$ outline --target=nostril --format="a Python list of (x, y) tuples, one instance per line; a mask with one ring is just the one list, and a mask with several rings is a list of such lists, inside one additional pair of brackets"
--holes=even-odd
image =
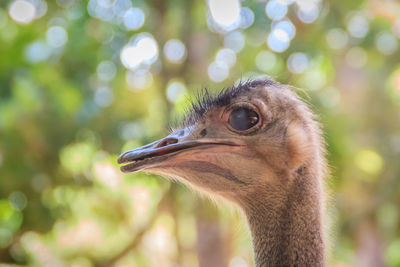
[(167, 146), (171, 144), (174, 144), (178, 142), (178, 139), (174, 138), (166, 138), (162, 140), (161, 140), (157, 146), (158, 147), (162, 147)]

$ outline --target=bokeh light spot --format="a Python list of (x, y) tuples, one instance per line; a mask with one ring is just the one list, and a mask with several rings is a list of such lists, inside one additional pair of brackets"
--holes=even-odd
[(267, 4), (265, 10), (266, 14), (270, 19), (275, 20), (279, 20), (283, 18), (286, 15), (287, 11), (287, 6), (284, 0), (270, 0)]
[(240, 13), (241, 9), (239, 0), (209, 0), (208, 3), (211, 15), (215, 23), (219, 26), (228, 31), (235, 29), (238, 26), (240, 18)]
[(128, 123), (123, 123), (120, 128), (119, 130), (120, 135), (124, 140), (129, 141), (138, 139), (143, 138), (143, 137), (145, 134), (143, 125), (139, 122), (130, 122)]
[(327, 42), (330, 47), (334, 49), (340, 49), (344, 48), (347, 44), (349, 39), (347, 33), (343, 30), (339, 28), (335, 28), (330, 30), (329, 30), (326, 36)]
[(59, 26), (53, 26), (48, 29), (46, 36), (47, 42), (49, 46), (56, 48), (63, 46), (67, 42), (68, 38), (68, 35), (66, 31), (63, 27)]
[(305, 72), (301, 80), (304, 87), (305, 88), (312, 91), (319, 90), (326, 84), (326, 74), (321, 69), (315, 68), (314, 69), (310, 69)]
[(242, 32), (238, 31), (234, 31), (226, 35), (224, 39), (224, 46), (227, 48), (229, 48), (236, 52), (236, 53), (242, 50), (245, 44), (245, 38)]
[(296, 29), (294, 25), (292, 24), (290, 20), (286, 19), (286, 20), (281, 21), (275, 24), (273, 28), (276, 30), (281, 30), (285, 31), (288, 35), (290, 39), (293, 39), (296, 33)]
[(311, 2), (305, 5), (301, 5), (297, 13), (298, 18), (303, 22), (306, 23), (311, 23), (315, 21), (318, 18), (319, 14), (319, 10), (318, 6), (310, 1)]
[(264, 72), (267, 72), (273, 69), (276, 63), (276, 55), (273, 53), (269, 51), (264, 51), (266, 50), (259, 52), (256, 57), (256, 64), (257, 68)]
[(358, 167), (365, 172), (371, 175), (376, 175), (380, 173), (383, 167), (383, 163), (384, 163), (382, 158), (376, 151), (367, 149), (365, 149), (358, 152), (355, 157), (355, 162)]
[(368, 32), (369, 28), (369, 24), (367, 20), (364, 16), (356, 15), (355, 15), (348, 21), (347, 28), (348, 32), (354, 37), (359, 38), (363, 38)]
[(289, 36), (287, 32), (281, 29), (274, 29), (269, 35), (267, 39), (268, 47), (269, 45), (270, 49), (276, 52), (282, 52), (286, 50), (289, 46), (290, 42), (290, 40)]
[(245, 7), (241, 9), (240, 14), (240, 27), (244, 29), (245, 29), (251, 26), (254, 22), (254, 14), (252, 10), (246, 7)]
[(216, 62), (211, 63), (208, 68), (208, 75), (212, 81), (217, 82), (221, 82), (225, 80), (228, 76), (229, 74), (229, 70), (228, 66), (224, 63), (220, 61), (216, 61)]
[(15, 191), (11, 193), (8, 199), (16, 210), (23, 210), (26, 206), (28, 201), (27, 198), (24, 193), (23, 193), (19, 191)]
[(97, 70), (97, 74), (100, 80), (105, 81), (110, 81), (115, 77), (116, 73), (116, 68), (115, 64), (111, 61), (103, 61), (98, 65)]
[(224, 49), (219, 50), (216, 56), (216, 61), (219, 61), (224, 63), (229, 67), (233, 67), (236, 63), (236, 56), (235, 52), (231, 49), (226, 48)]
[(106, 107), (110, 105), (113, 101), (114, 98), (113, 93), (109, 87), (105, 86), (102, 86), (98, 88), (95, 93), (94, 98), (95, 103), (102, 107)]
[(132, 8), (128, 10), (127, 10), (124, 15), (124, 23), (125, 27), (129, 30), (136, 30), (142, 27), (145, 21), (145, 15), (143, 11), (141, 9), (137, 8)]
[(395, 36), (389, 33), (382, 33), (377, 36), (376, 41), (375, 43), (377, 48), (382, 54), (387, 55), (393, 54), (397, 49), (398, 47), (398, 42)]
[(156, 42), (151, 34), (147, 33), (142, 33), (138, 35), (126, 45), (123, 48), (120, 55), (121, 61), (126, 68), (134, 70), (142, 64), (150, 65), (156, 61), (158, 57), (158, 47)]
[(297, 52), (298, 53), (294, 53), (289, 56), (287, 64), (289, 70), (293, 73), (300, 74), (298, 73), (303, 73), (307, 68), (309, 63), (309, 59), (307, 55), (303, 53)]
[(10, 6), (9, 13), (12, 19), (15, 21), (19, 23), (27, 24), (31, 22), (35, 17), (36, 9), (34, 5), (29, 1), (23, 0), (15, 0)]
[(178, 81), (174, 81), (169, 84), (167, 88), (167, 96), (168, 100), (172, 102), (172, 103), (176, 103), (181, 101), (184, 100), (184, 97), (186, 93), (186, 87), (183, 83)]
[(28, 45), (25, 49), (25, 57), (29, 62), (34, 63), (35, 63), (47, 60), (51, 54), (51, 50), (47, 43), (41, 40), (32, 43)]
[(168, 60), (173, 63), (182, 63), (186, 57), (186, 48), (184, 44), (179, 40), (174, 39), (170, 39), (164, 46), (164, 53)]
[(139, 91), (147, 88), (151, 86), (153, 81), (153, 77), (151, 73), (147, 70), (143, 69), (141, 69), (134, 72), (130, 71), (129, 70), (126, 74), (126, 81), (131, 91)]

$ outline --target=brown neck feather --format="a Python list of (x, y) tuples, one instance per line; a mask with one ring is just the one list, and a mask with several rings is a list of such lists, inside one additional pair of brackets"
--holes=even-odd
[(265, 191), (264, 196), (257, 194), (257, 196), (252, 198), (252, 202), (244, 208), (250, 227), (253, 239), (256, 266), (324, 266), (324, 240), (322, 223), (323, 211), (323, 198), (322, 187), (319, 180), (312, 177), (307, 177), (307, 169), (303, 169), (297, 172), (290, 187), (290, 191), (278, 190), (283, 188), (270, 188)]

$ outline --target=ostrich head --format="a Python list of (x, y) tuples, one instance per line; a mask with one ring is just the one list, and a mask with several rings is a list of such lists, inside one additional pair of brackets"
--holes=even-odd
[(140, 171), (157, 174), (177, 179), (199, 190), (214, 196), (220, 196), (236, 203), (244, 208), (255, 203), (254, 198), (269, 194), (281, 199), (288, 192), (296, 176), (306, 170), (313, 173), (313, 177), (318, 177), (323, 168), (323, 161), (319, 128), (307, 106), (287, 87), (268, 79), (246, 82), (225, 90), (214, 96), (206, 93), (193, 105), (182, 126), (172, 132), (165, 138), (139, 148), (125, 152), (119, 157), (118, 162), (125, 165), (120, 168), (125, 173)]

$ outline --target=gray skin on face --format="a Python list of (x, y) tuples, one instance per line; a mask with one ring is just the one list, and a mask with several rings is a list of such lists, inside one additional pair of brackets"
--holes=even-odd
[[(143, 171), (177, 179), (194, 188), (211, 196), (219, 196), (237, 204), (242, 208), (247, 216), (252, 233), (257, 266), (295, 265), (302, 266), (322, 266), (324, 259), (324, 249), (322, 228), (323, 206), (323, 178), (325, 171), (324, 152), (320, 129), (307, 105), (301, 101), (289, 87), (270, 80), (258, 80), (241, 84), (224, 91), (218, 96), (205, 95), (199, 102), (193, 105), (193, 109), (183, 125), (174, 130), (167, 137), (142, 147), (123, 153), (117, 161), (122, 164), (121, 171), (128, 172)], [(247, 129), (235, 129), (231, 117), (241, 109), (250, 110), (256, 117)]]

